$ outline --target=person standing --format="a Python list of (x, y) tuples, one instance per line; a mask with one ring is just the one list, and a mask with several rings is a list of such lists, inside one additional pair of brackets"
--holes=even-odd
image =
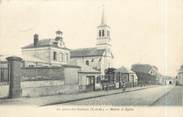
[(122, 85), (123, 93), (126, 89), (126, 83), (124, 82), (123, 81)]

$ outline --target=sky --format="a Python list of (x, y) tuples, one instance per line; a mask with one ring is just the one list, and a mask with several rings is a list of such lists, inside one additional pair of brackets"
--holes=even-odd
[(95, 46), (97, 34), (96, 29), (101, 22), (102, 8), (103, 4), (105, 7), (106, 22), (111, 28), (112, 49), (114, 56), (113, 65), (117, 68), (121, 66), (126, 66), (128, 69), (133, 64), (139, 63), (144, 64), (149, 64), (157, 66), (162, 74), (175, 76), (181, 64), (183, 64), (183, 56), (182, 52), (183, 48), (183, 0), (108, 0), (55, 0), (51, 1), (47, 0), (1, 0), (0, 5), (0, 54), (8, 54), (21, 55), (21, 47), (33, 42), (33, 34), (39, 34), (40, 39), (49, 38), (54, 38), (56, 30), (61, 30), (63, 33), (65, 43), (68, 48), (72, 49), (90, 47)]

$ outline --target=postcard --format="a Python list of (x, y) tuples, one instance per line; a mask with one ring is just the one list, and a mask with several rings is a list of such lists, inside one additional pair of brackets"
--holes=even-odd
[(129, 117), (136, 116), (140, 116), (183, 117), (183, 57), (182, 53), (183, 47), (183, 0), (118, 0), (114, 1), (110, 0), (32, 0), (0, 0), (0, 117), (14, 117), (51, 116), (55, 117), (66, 116), (125, 116)]

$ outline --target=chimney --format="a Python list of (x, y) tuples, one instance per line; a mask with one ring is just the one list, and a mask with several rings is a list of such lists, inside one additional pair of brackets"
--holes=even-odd
[(34, 34), (34, 47), (37, 47), (38, 46), (39, 36), (38, 34)]

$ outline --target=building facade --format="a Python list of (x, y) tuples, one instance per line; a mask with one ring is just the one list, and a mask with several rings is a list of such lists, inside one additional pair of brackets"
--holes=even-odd
[(125, 82), (125, 87), (134, 87), (138, 85), (138, 78), (134, 71), (129, 70), (123, 66), (117, 69), (115, 68), (109, 68), (105, 70), (105, 79), (103, 80), (101, 80), (102, 87), (104, 90), (107, 89), (115, 89), (122, 88)]
[(118, 83), (118, 86), (121, 87), (123, 86), (121, 86), (123, 82), (125, 82), (127, 87), (134, 87), (138, 85), (138, 78), (136, 74), (132, 70), (128, 70), (128, 69), (122, 66), (123, 67), (121, 67), (116, 70), (115, 71), (115, 75), (116, 83)]
[(73, 61), (77, 61), (78, 65), (81, 63), (83, 63), (87, 65), (100, 72), (101, 72), (101, 75), (105, 75), (104, 74), (105, 69), (112, 67), (112, 62), (113, 56), (111, 48), (111, 41), (110, 30), (110, 26), (106, 24), (104, 13), (104, 9), (103, 11), (101, 20), (101, 24), (97, 27), (97, 31), (96, 46), (92, 48), (83, 48), (79, 49), (71, 50), (71, 60)]
[(182, 64), (178, 71), (176, 78), (176, 85), (183, 85), (183, 66)]
[(85, 65), (82, 65), (81, 69), (78, 73), (79, 77), (79, 87), (80, 91), (85, 91), (83, 92), (87, 91), (90, 91), (101, 90), (102, 88), (100, 81), (100, 76), (99, 78), (100, 73), (101, 72), (99, 72), (84, 64)]
[(56, 66), (64, 64), (68, 64), (70, 60), (70, 49), (66, 48), (62, 36), (62, 32), (60, 31), (56, 31), (56, 37), (52, 39), (45, 39), (39, 40), (39, 35), (37, 34), (34, 35), (33, 43), (26, 46), (22, 47), (22, 55), (25, 56), (31, 57), (37, 59), (41, 60), (40, 61), (36, 63), (37, 62), (25, 62), (25, 66), (37, 66), (38, 63), (40, 67), (42, 62), (43, 66), (46, 66), (45, 64), (46, 62), (47, 66), (55, 66), (54, 65)]

